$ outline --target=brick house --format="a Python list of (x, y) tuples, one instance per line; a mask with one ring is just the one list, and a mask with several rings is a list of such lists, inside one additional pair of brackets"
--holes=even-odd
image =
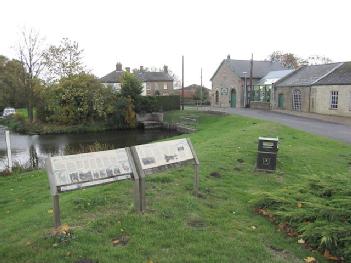
[[(250, 96), (250, 76), (251, 60), (232, 60), (228, 54), (227, 59), (223, 60), (211, 78), (212, 86), (210, 101), (212, 106), (225, 107), (245, 107), (246, 102)], [(280, 63), (268, 61), (258, 61), (252, 60), (252, 86), (259, 82), (259, 80), (272, 71), (283, 70), (285, 69)]]
[[(162, 96), (173, 95), (173, 79), (170, 75), (168, 71), (168, 67), (164, 65), (163, 71), (145, 71), (142, 65), (139, 70), (134, 70), (133, 73), (136, 76), (141, 80), (143, 86), (143, 90), (142, 95), (147, 96), (153, 96), (158, 95)], [(111, 85), (114, 89), (119, 90), (121, 89), (121, 78), (123, 74), (126, 71), (130, 73), (130, 68), (126, 66), (125, 71), (122, 70), (122, 63), (116, 63), (116, 70), (113, 71), (101, 78), (100, 77), (100, 82), (107, 86), (107, 85)]]
[(303, 66), (291, 74), (277, 82), (275, 85), (274, 94), (276, 103), (273, 108), (293, 111), (310, 112), (333, 115), (344, 116), (351, 116), (351, 62), (343, 62), (339, 63), (332, 63), (320, 65)]

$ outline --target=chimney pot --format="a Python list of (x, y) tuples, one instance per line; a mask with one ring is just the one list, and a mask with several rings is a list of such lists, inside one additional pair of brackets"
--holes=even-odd
[(164, 72), (167, 73), (168, 73), (168, 66), (164, 65)]
[(228, 61), (230, 58), (230, 54), (228, 54), (227, 57)]
[(122, 65), (119, 61), (116, 65), (116, 71), (122, 71)]

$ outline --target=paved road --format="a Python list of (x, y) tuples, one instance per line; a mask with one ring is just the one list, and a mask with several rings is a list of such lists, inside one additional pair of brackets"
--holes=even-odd
[(284, 124), (290, 127), (302, 130), (327, 137), (345, 142), (351, 144), (351, 126), (342, 124), (338, 124), (314, 119), (295, 116), (290, 115), (282, 113), (274, 112), (270, 112), (257, 110), (247, 109), (236, 109), (230, 108), (228, 109), (224, 109), (225, 112), (232, 114), (236, 114), (244, 116), (267, 120)]

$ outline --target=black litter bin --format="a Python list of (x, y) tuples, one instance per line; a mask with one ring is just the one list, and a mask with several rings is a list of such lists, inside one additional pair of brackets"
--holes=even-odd
[(276, 169), (276, 161), (278, 149), (278, 138), (259, 137), (258, 148), (257, 161), (256, 168), (257, 170), (268, 171), (275, 171)]

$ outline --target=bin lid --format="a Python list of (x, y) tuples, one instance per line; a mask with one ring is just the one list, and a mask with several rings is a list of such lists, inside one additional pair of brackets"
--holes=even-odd
[(278, 137), (274, 138), (266, 137), (260, 137), (257, 139), (265, 141), (279, 141)]

